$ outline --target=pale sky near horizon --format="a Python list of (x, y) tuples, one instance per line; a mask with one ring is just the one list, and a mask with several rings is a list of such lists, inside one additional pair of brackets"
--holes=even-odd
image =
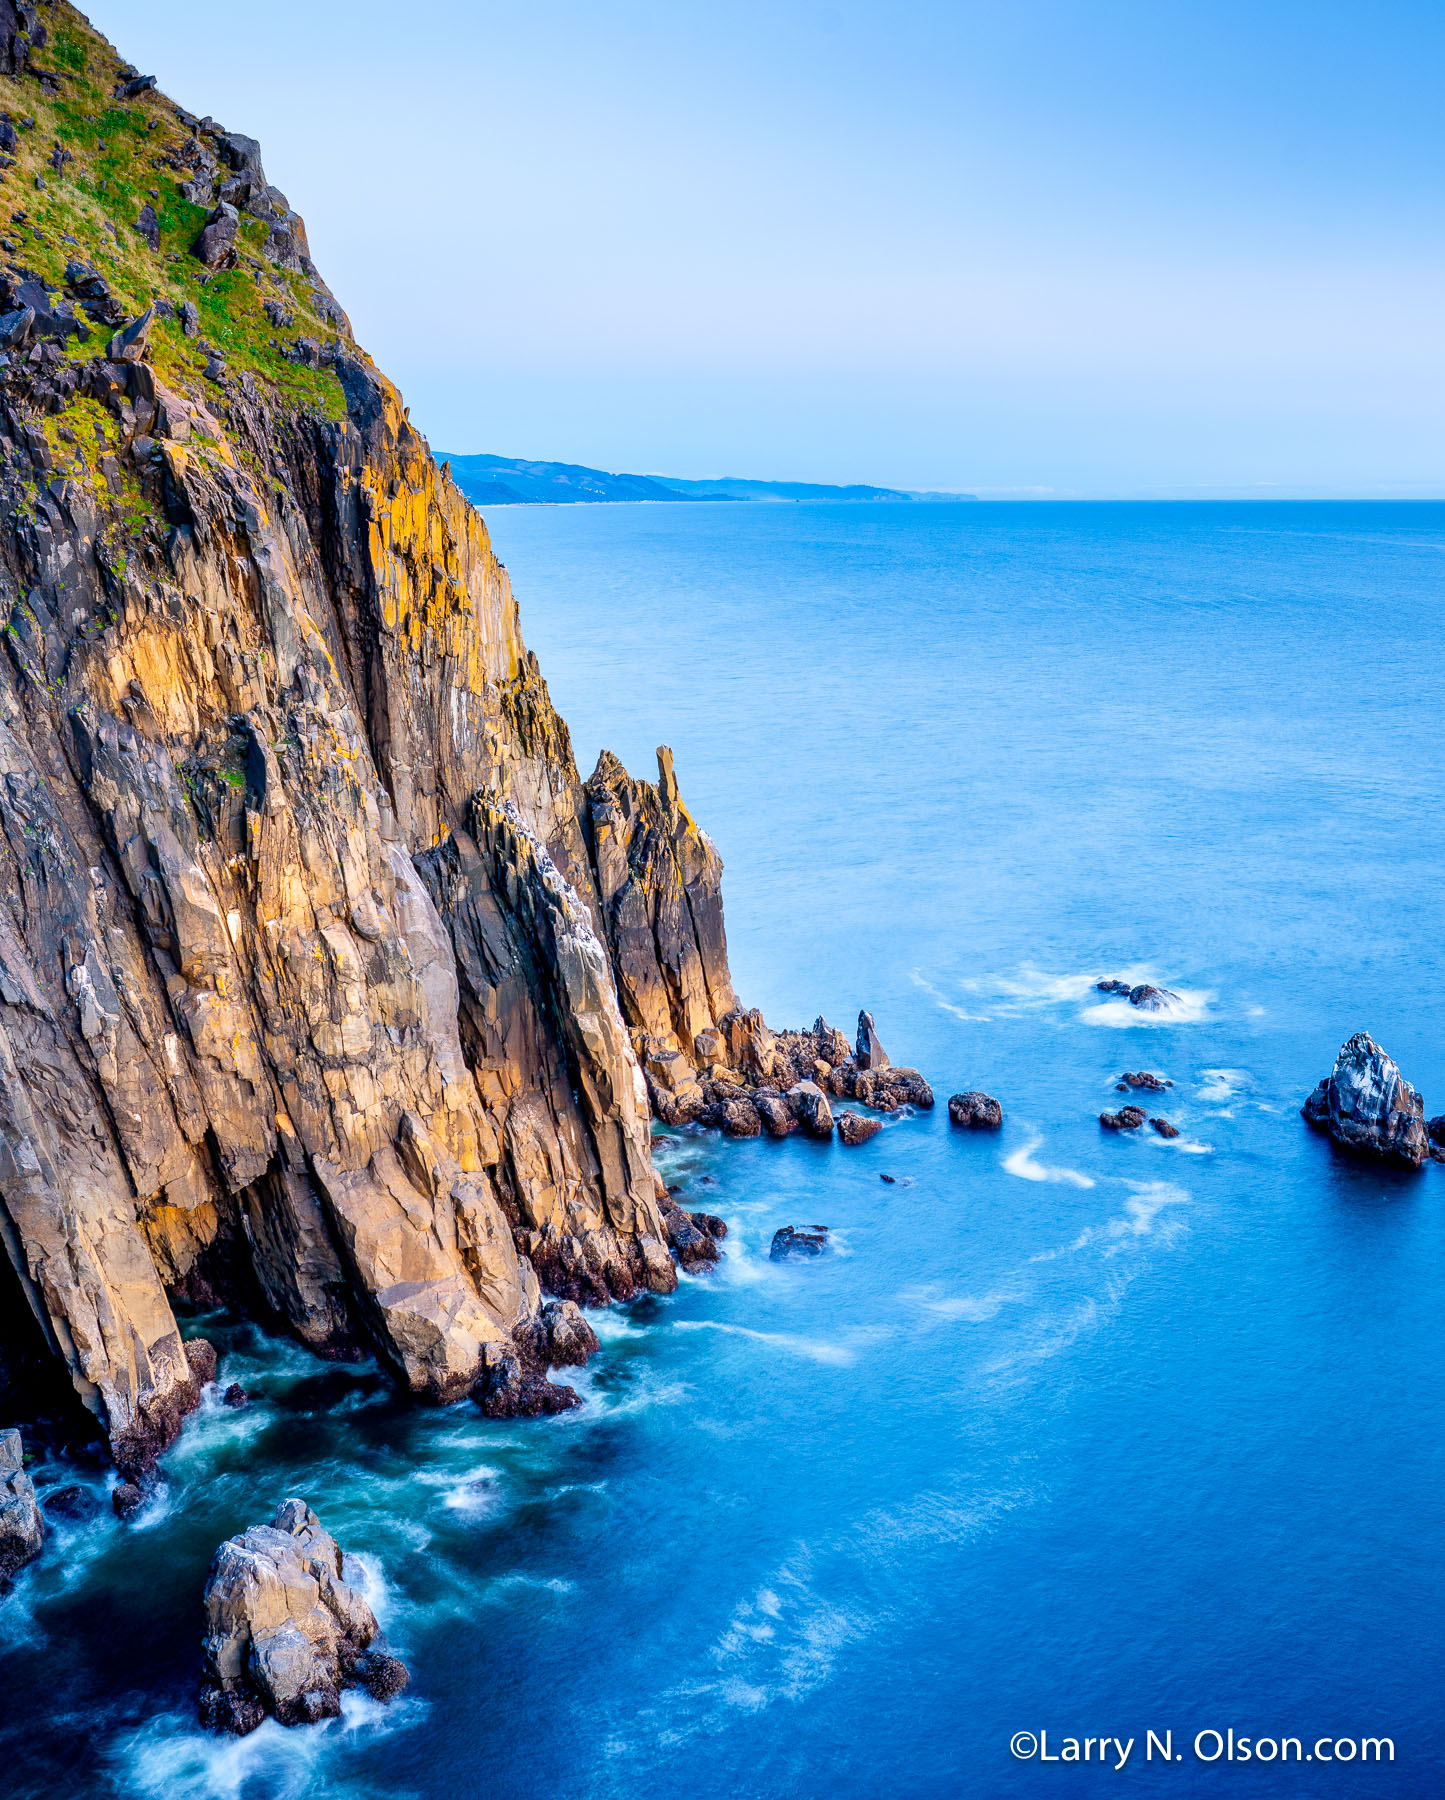
[(251, 0), (239, 13), (180, 0), (90, 0), (93, 22), (183, 105), (261, 139), (268, 176), (306, 217), (315, 260), (438, 451), (490, 451), (629, 470), (1066, 495), (1445, 495), (1445, 268), (1441, 232), (1445, 12), (1414, 0), (1368, 5), (1325, 0), (992, 0), (896, 0), (887, 8), (836, 0), (496, 4), (496, 0)]

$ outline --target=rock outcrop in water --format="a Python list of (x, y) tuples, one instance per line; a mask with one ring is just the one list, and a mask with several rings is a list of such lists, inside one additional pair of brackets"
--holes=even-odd
[(1095, 990), (1127, 999), (1132, 1006), (1147, 1013), (1166, 1013), (1174, 1011), (1182, 1004), (1181, 997), (1173, 991), (1146, 983), (1132, 985), (1115, 977), (1095, 982)]
[(828, 1247), (829, 1228), (820, 1224), (809, 1227), (784, 1226), (775, 1232), (770, 1249), (770, 1260), (779, 1261), (795, 1256), (814, 1257), (822, 1255)]
[(948, 1113), (952, 1123), (963, 1128), (975, 1130), (998, 1130), (1003, 1124), (1003, 1112), (999, 1100), (985, 1093), (971, 1090), (951, 1096), (948, 1102)]
[(1173, 1087), (1172, 1081), (1153, 1072), (1143, 1070), (1139, 1071), (1123, 1071), (1116, 1084), (1116, 1091), (1123, 1092), (1131, 1090), (1161, 1092)]
[(822, 1114), (785, 1096), (826, 1068), (829, 1090), (880, 1108), (932, 1102), (916, 1073), (852, 1065), (841, 1033), (777, 1034), (739, 1005), (728, 972), (717, 853), (683, 805), (667, 750), (654, 787), (604, 755), (584, 786), (482, 522), (432, 456), (311, 262), (303, 223), (264, 175), (255, 141), (187, 113), (134, 74), (65, 0), (0, 7), (0, 111), (34, 126), (8, 132), (3, 162), (25, 195), (0, 259), (0, 1120), (0, 1365), (38, 1353), (61, 1367), (131, 1475), (169, 1443), (200, 1390), (171, 1303), (224, 1303), (284, 1328), (323, 1355), (372, 1346), (417, 1397), (531, 1405), (546, 1377), (536, 1338), (545, 1294), (592, 1302), (675, 1286), (674, 1254), (701, 1262), (718, 1237), (659, 1203), (649, 1155), (650, 1117), (678, 1122), (745, 1098), (734, 1122)]
[(244, 1734), (258, 1727), (268, 1715), (289, 1726), (339, 1716), (342, 1690), (361, 1685), (378, 1698), (389, 1699), (408, 1683), (404, 1664), (380, 1648), (378, 1623), (341, 1551), (304, 1500), (284, 1500), (270, 1525), (254, 1527), (222, 1544), (213, 1561), (205, 1589), (204, 1672), (200, 1705), (202, 1720), (212, 1729)]
[(1365, 1032), (1359, 1032), (1343, 1045), (1331, 1075), (1320, 1082), (1301, 1109), (1306, 1120), (1350, 1151), (1418, 1168), (1427, 1158), (1430, 1149), (1421, 1097), (1404, 1079), (1395, 1063)]

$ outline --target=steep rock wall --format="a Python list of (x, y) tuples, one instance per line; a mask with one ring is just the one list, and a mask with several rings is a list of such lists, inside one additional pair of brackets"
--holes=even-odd
[[(271, 1315), (323, 1353), (372, 1344), (419, 1396), (453, 1398), (538, 1314), (541, 1289), (591, 1300), (676, 1284), (648, 1150), (649, 1101), (635, 1046), (656, 1040), (685, 1060), (731, 1002), (715, 854), (682, 808), (668, 761), (656, 791), (611, 764), (585, 790), (482, 522), (440, 468), (306, 259), (300, 219), (278, 234), (275, 189), (255, 190), (260, 151), (143, 86), (70, 6), (39, 8), (95, 82), (34, 69), (45, 23), (0, 12), (0, 99), (41, 122), (0, 154), (24, 176), (54, 125), (53, 186), (76, 183), (67, 235), (91, 260), (51, 276), (14, 258), (0, 278), (15, 306), (0, 315), (0, 618), (0, 1235), (38, 1329), (127, 1465), (139, 1466), (171, 1437), (195, 1389), (171, 1301), (220, 1299)], [(95, 225), (104, 184), (76, 157), (112, 155), (117, 105), (136, 107), (136, 155), (183, 197), (237, 168), (258, 229), (217, 254), (212, 230), (165, 259)], [(301, 306), (329, 335), (288, 348), (245, 335), (261, 297), (269, 320)], [(96, 150), (61, 154), (71, 115), (45, 111), (60, 92), (96, 95)], [(198, 339), (195, 321), (225, 282), (228, 355)], [(117, 312), (138, 322), (113, 340), (84, 326)]]

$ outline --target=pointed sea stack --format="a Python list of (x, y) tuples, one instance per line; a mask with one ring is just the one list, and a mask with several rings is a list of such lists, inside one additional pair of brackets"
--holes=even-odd
[(1359, 1032), (1343, 1045), (1331, 1075), (1319, 1083), (1302, 1108), (1303, 1117), (1315, 1128), (1328, 1133), (1337, 1144), (1354, 1153), (1419, 1169), (1430, 1153), (1422, 1098), (1404, 1079), (1395, 1063), (1367, 1033)]

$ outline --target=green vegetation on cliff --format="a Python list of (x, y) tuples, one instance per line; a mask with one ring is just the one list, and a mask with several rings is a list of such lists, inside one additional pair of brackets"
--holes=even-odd
[[(259, 148), (191, 115), (141, 80), (73, 6), (55, 2), (14, 8), (30, 48), (0, 72), (0, 249), (9, 317), (43, 288), (59, 326), (42, 314), (33, 335), (56, 341), (69, 361), (104, 355), (114, 329), (157, 305), (146, 358), (169, 387), (216, 407), (227, 383), (248, 378), (264, 384), (271, 403), (337, 420), (345, 415), (344, 397), (328, 356), (350, 341), (349, 327), (306, 256), (304, 227), (260, 173)], [(208, 266), (196, 252), (200, 238), (248, 146), (255, 153), (252, 192), (237, 208), (233, 239)], [(86, 305), (78, 288), (79, 264), (93, 271), (114, 306)], [(271, 223), (284, 217), (292, 227), (279, 235)]]

